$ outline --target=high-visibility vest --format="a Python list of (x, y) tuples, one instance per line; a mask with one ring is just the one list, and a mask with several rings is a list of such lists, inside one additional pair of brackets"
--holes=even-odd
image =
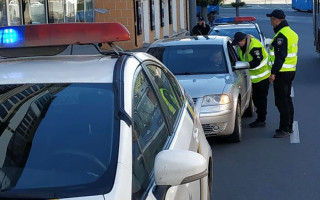
[(238, 51), (241, 61), (249, 62), (253, 60), (253, 58), (249, 52), (253, 49), (251, 48), (257, 48), (257, 47), (262, 49), (262, 53), (263, 59), (260, 63), (259, 65), (254, 68), (250, 68), (249, 70), (250, 78), (252, 83), (256, 83), (261, 81), (264, 80), (269, 77), (271, 73), (268, 64), (268, 54), (264, 47), (263, 46), (258, 40), (253, 37), (250, 36), (246, 38), (250, 44), (248, 48), (244, 54), (239, 46), (238, 49)]
[[(280, 70), (280, 72), (295, 71), (296, 71), (297, 58), (298, 46), (298, 41), (299, 37), (298, 36), (290, 27), (286, 26), (279, 30), (277, 34), (276, 33), (271, 42), (271, 44), (272, 44), (274, 40), (278, 35), (280, 33), (282, 33), (287, 39), (287, 56)], [(270, 49), (269, 61), (269, 65), (273, 65), (275, 59), (274, 48), (273, 45)]]

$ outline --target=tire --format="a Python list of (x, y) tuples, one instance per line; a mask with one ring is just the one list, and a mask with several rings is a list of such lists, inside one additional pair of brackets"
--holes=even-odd
[(249, 104), (248, 108), (245, 110), (243, 116), (246, 117), (252, 117), (254, 113), (254, 108), (255, 110), (254, 104), (252, 98), (252, 94), (250, 97)]
[(239, 142), (242, 140), (242, 123), (241, 116), (240, 103), (237, 104), (235, 119), (234, 131), (231, 136), (230, 134), (229, 141), (234, 143)]

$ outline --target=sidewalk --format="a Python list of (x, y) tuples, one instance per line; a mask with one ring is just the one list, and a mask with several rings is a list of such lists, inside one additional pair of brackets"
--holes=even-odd
[[(238, 1), (244, 2), (248, 5), (249, 4), (292, 4), (292, 0), (240, 0)], [(231, 4), (232, 3), (236, 1), (234, 0), (224, 0), (223, 3), (225, 5)]]

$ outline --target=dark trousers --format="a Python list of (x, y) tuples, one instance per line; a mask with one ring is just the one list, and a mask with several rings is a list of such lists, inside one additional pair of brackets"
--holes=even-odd
[(252, 90), (253, 88), (252, 96), (254, 104), (256, 108), (257, 118), (258, 121), (262, 121), (263, 123), (266, 119), (267, 109), (267, 100), (269, 85), (269, 80), (268, 78), (266, 79), (261, 81), (257, 83), (252, 83)]
[(292, 129), (293, 122), (294, 116), (294, 108), (291, 96), (291, 92), (292, 80), (293, 82), (295, 76), (295, 72), (278, 72), (276, 76), (273, 84), (274, 88), (275, 104), (279, 111), (280, 115), (280, 120), (279, 129), (281, 129), (287, 131), (291, 129)]

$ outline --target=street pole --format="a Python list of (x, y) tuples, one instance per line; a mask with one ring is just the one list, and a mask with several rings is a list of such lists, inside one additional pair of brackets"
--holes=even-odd
[(239, 16), (239, 6), (240, 0), (237, 0), (235, 1), (236, 5), (236, 16)]
[(189, 26), (190, 32), (191, 30), (196, 24), (197, 23), (196, 18), (196, 0), (189, 0), (189, 20), (190, 28)]

